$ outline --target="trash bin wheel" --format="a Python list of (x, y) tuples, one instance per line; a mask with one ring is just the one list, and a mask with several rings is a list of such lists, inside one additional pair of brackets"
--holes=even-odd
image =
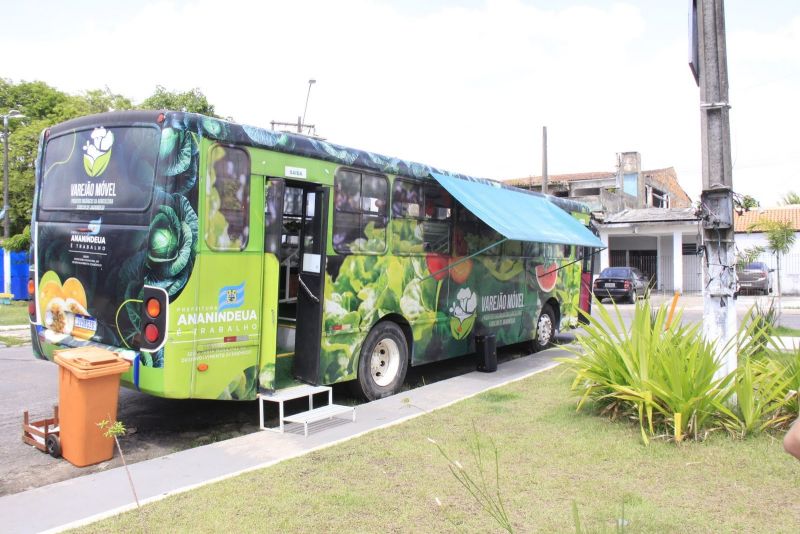
[(46, 438), (45, 442), (46, 448), (47, 453), (54, 458), (61, 458), (61, 449), (59, 437), (53, 434), (49, 434)]

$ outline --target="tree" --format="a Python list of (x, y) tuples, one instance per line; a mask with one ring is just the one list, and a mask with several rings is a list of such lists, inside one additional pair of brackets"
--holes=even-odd
[(751, 226), (751, 230), (756, 229), (765, 233), (767, 241), (767, 248), (776, 255), (777, 277), (778, 317), (780, 319), (782, 312), (781, 277), (781, 257), (787, 254), (792, 247), (796, 239), (796, 231), (792, 223), (787, 220), (773, 220), (763, 219)]
[(141, 109), (162, 109), (198, 113), (211, 116), (216, 116), (214, 113), (214, 106), (209, 103), (205, 95), (197, 88), (192, 89), (188, 91), (178, 93), (169, 91), (165, 87), (158, 85), (156, 88), (155, 93), (143, 101), (138, 107)]
[(734, 194), (734, 208), (740, 215), (744, 212), (748, 211), (752, 209), (760, 206), (760, 202), (753, 197), (749, 195), (744, 195)]
[(11, 80), (0, 78), (0, 113), (5, 113), (11, 109), (15, 109), (26, 115), (24, 119), (9, 121), (9, 213), (11, 235), (20, 234), (30, 222), (34, 188), (34, 172), (40, 135), (43, 130), (55, 124), (84, 115), (110, 111), (116, 109), (129, 109), (133, 106), (128, 98), (114, 93), (108, 88), (87, 91), (80, 95), (70, 95), (56, 89), (41, 81), (13, 83)]
[(785, 194), (782, 198), (780, 203), (783, 205), (796, 205), (800, 204), (800, 194), (793, 191), (789, 191), (789, 192)]

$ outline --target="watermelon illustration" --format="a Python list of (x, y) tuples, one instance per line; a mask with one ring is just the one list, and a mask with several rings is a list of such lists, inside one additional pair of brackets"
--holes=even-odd
[(537, 281), (541, 290), (547, 293), (551, 292), (556, 286), (558, 275), (558, 264), (554, 262), (554, 263), (547, 265), (537, 265), (535, 269)]

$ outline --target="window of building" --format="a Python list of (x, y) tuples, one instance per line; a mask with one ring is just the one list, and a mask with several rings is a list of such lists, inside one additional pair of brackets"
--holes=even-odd
[(573, 196), (596, 196), (600, 195), (600, 187), (595, 187), (593, 188), (585, 188), (577, 189), (573, 191)]
[(638, 196), (638, 175), (634, 173), (627, 173), (623, 175), (623, 189), (624, 193), (634, 196)]

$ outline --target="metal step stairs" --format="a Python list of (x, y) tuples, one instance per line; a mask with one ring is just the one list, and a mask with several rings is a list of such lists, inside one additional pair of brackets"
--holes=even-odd
[[(332, 388), (328, 386), (321, 386), (301, 385), (271, 392), (263, 392), (258, 394), (259, 406), (260, 426), (261, 430), (269, 430), (281, 433), (285, 432), (285, 422), (296, 423), (302, 423), (304, 427), (304, 436), (308, 437), (308, 424), (346, 414), (350, 415), (355, 423), (355, 407), (334, 404), (332, 397)], [(266, 427), (264, 423), (264, 402), (274, 402), (278, 404), (279, 415), (278, 419), (279, 423), (278, 427)], [(303, 412), (286, 416), (284, 409), (284, 402), (297, 399), (307, 397), (309, 409)], [(327, 393), (328, 405), (314, 408), (314, 394)]]

